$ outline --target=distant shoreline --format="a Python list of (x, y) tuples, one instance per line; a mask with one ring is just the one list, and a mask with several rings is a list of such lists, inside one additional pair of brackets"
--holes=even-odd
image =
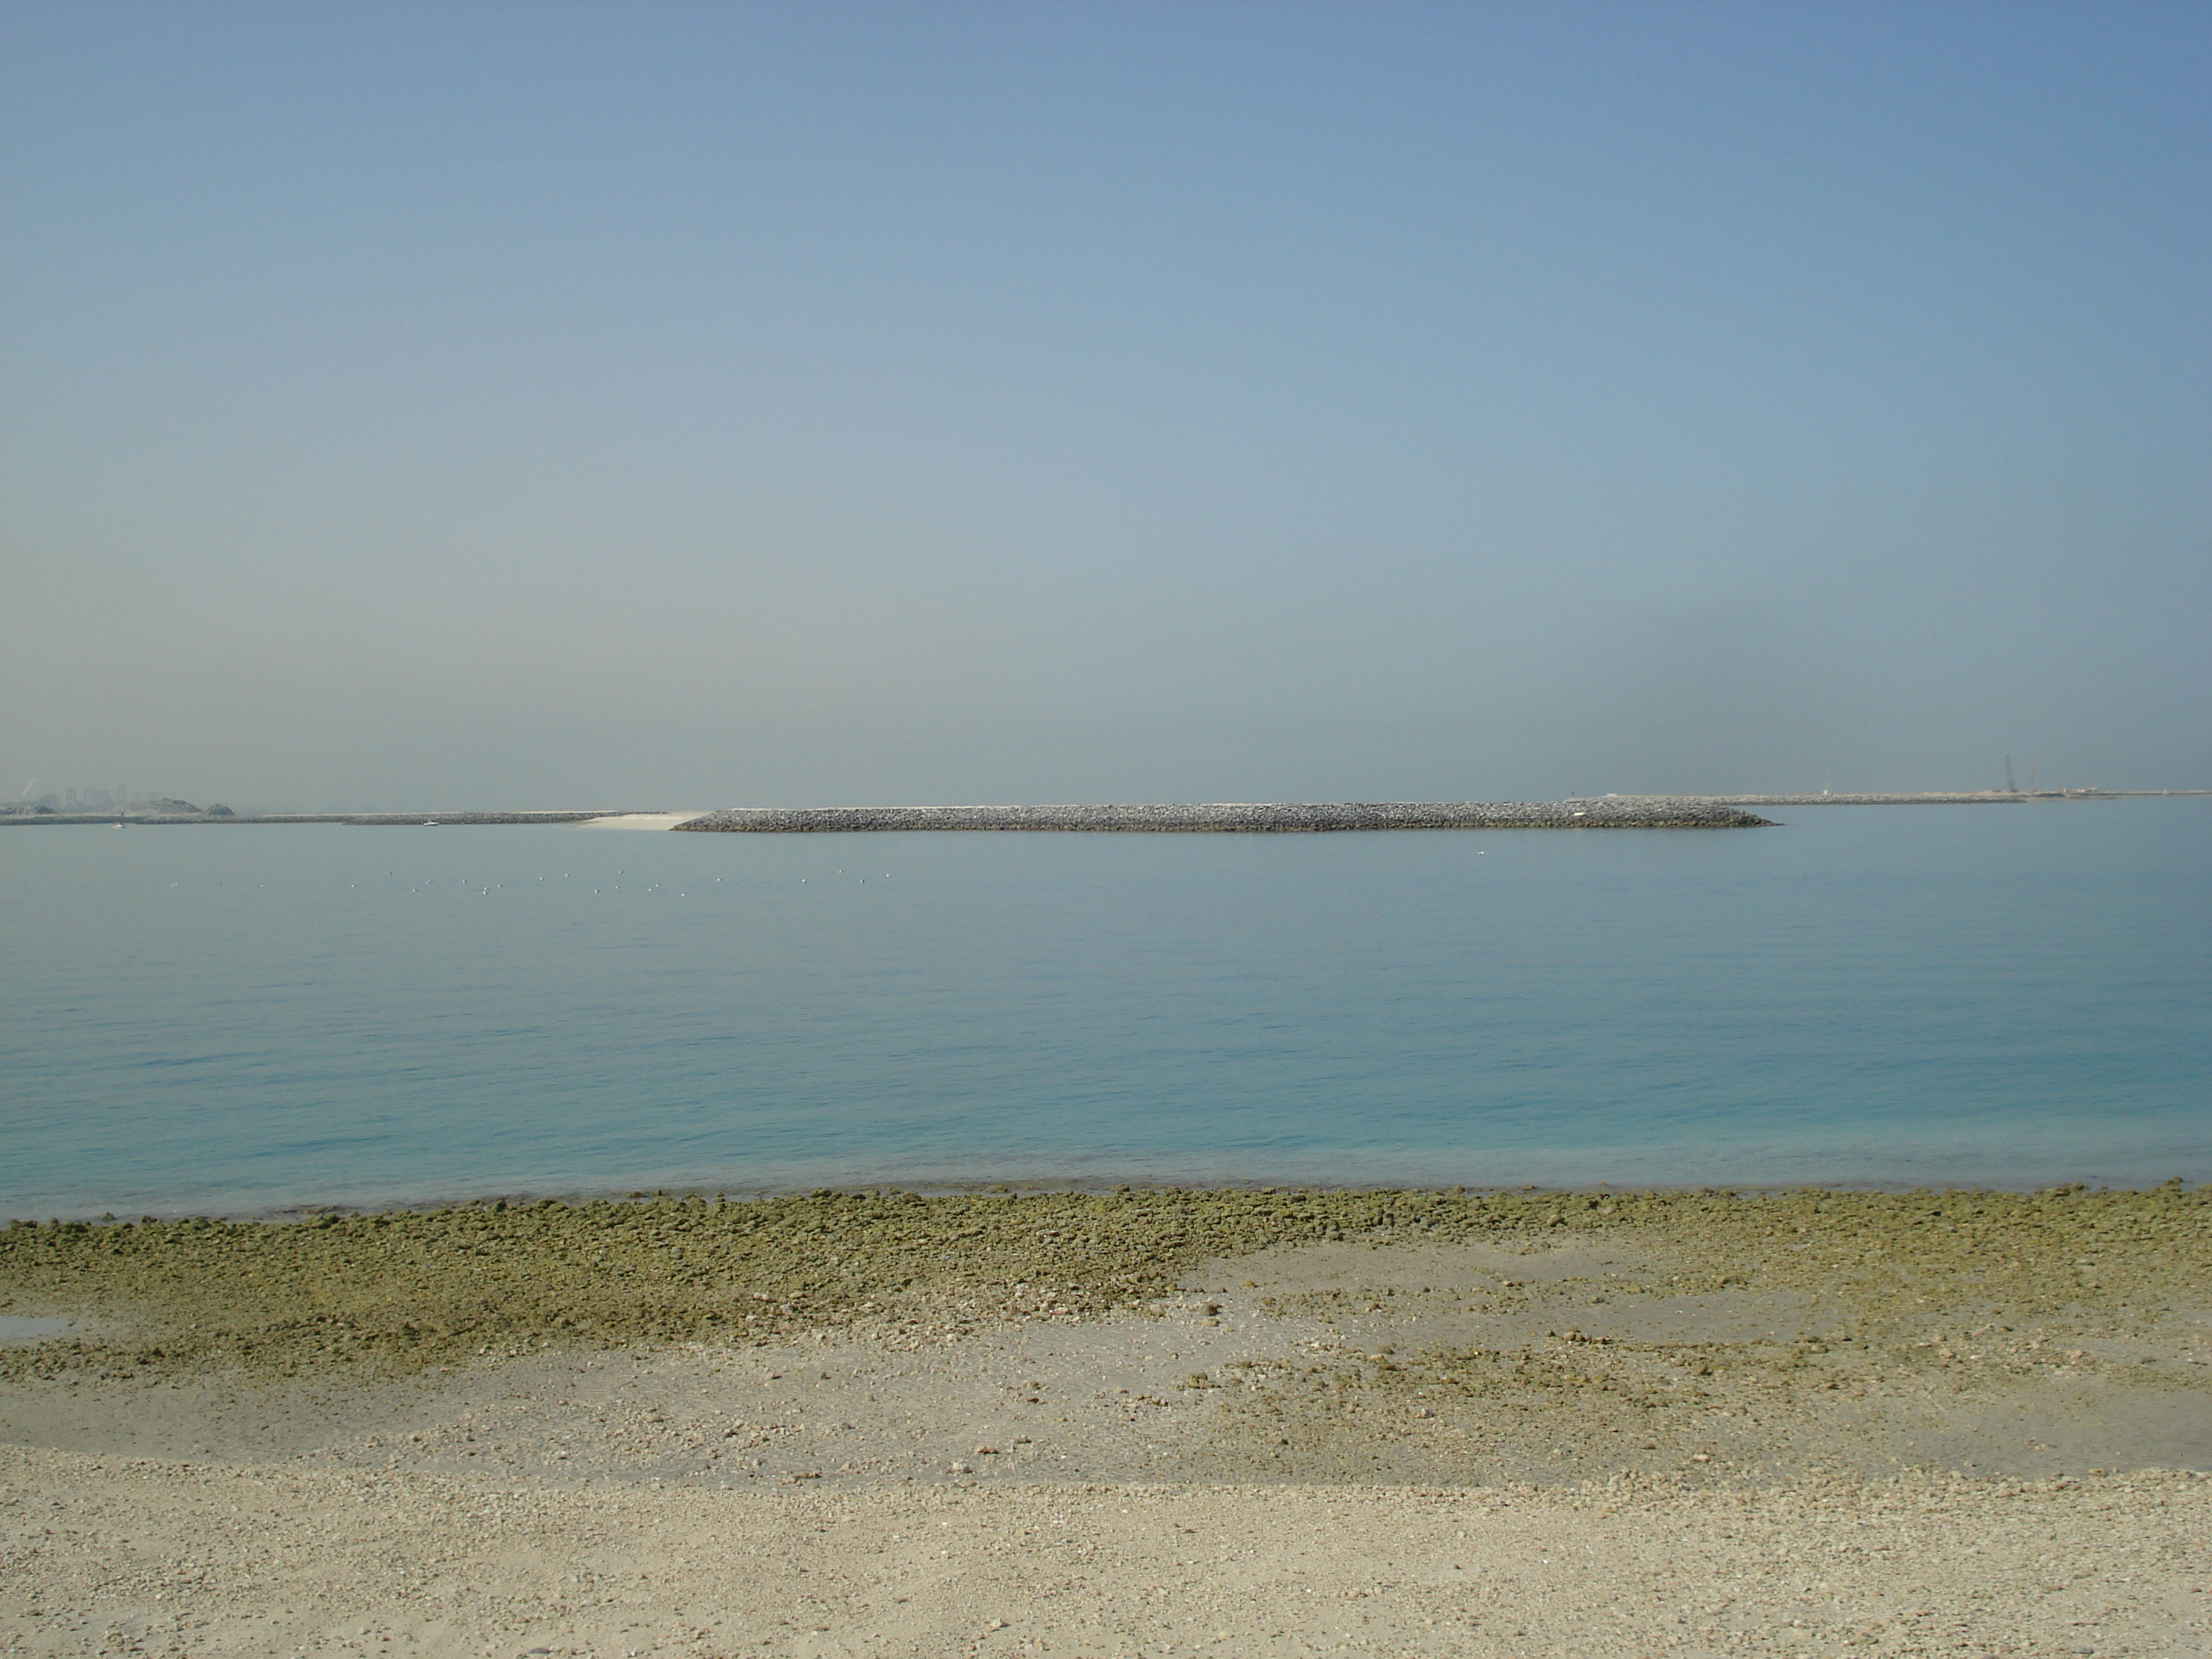
[(599, 823), (660, 818), (666, 823), (635, 825), (696, 832), (789, 833), (914, 830), (1245, 832), (1424, 829), (1768, 827), (1771, 823), (1745, 809), (1765, 806), (2002, 805), (2212, 796), (2212, 789), (2080, 791), (1613, 795), (1548, 802), (1218, 803), (1214, 804), (732, 808), (685, 814), (657, 808), (607, 808), (582, 811), (486, 811), (309, 813), (0, 811), (0, 828), (49, 825), (335, 824), (363, 828)]
[(447, 825), (579, 823), (603, 818), (633, 816), (619, 809), (600, 811), (414, 812), (405, 813), (0, 813), (0, 827), (40, 825), (114, 826), (118, 821), (134, 826), (262, 824), (333, 824), (377, 827), (440, 827)]

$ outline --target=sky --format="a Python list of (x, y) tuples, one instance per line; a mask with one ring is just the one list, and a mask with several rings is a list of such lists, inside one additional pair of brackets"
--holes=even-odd
[(6, 3), (0, 39), (0, 793), (98, 785), (275, 808), (555, 808), (1000, 801), (1539, 799), (1603, 792), (1982, 788), (2035, 764), (2044, 787), (2212, 787), (2212, 495), (2207, 319), (2212, 10), (2197, 3)]

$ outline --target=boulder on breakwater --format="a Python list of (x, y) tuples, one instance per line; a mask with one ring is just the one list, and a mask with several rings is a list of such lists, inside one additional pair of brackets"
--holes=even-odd
[(1724, 803), (1646, 799), (1597, 799), (1543, 803), (1407, 803), (994, 805), (723, 809), (672, 826), (680, 831), (768, 833), (941, 830), (1201, 832), (1239, 833), (1417, 830), (1743, 828), (1768, 825), (1771, 821)]

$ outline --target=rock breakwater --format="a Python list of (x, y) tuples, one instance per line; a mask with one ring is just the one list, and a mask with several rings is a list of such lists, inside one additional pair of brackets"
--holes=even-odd
[(1771, 823), (1737, 806), (1713, 801), (1593, 799), (1556, 802), (1261, 803), (776, 808), (725, 808), (673, 826), (682, 831), (761, 833), (951, 830), (1249, 833), (1418, 830), (1743, 828)]

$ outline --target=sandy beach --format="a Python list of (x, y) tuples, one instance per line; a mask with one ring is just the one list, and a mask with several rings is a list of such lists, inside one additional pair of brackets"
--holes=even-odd
[(647, 830), (665, 831), (705, 814), (707, 808), (692, 811), (659, 812), (629, 812), (585, 819), (574, 826), (581, 829)]
[(285, 1223), (15, 1227), (0, 1236), (0, 1316), (70, 1318), (69, 1334), (0, 1349), (0, 1481), (10, 1571), (0, 1578), (0, 1642), (21, 1653), (1793, 1653), (2201, 1654), (2212, 1633), (2212, 1200), (2175, 1186), (2147, 1194), (1467, 1194), (1150, 1191), (514, 1205)]

